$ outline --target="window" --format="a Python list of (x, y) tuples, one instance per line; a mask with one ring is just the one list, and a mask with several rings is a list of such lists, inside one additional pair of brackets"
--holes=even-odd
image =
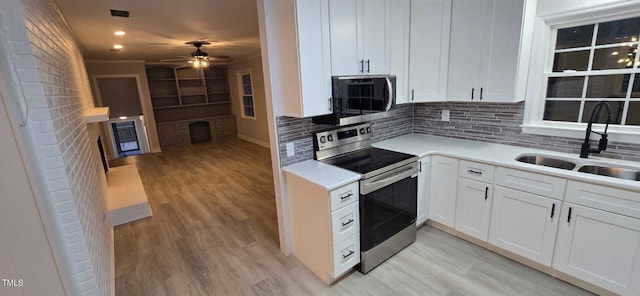
[[(611, 109), (611, 124), (609, 131), (615, 141), (640, 143), (640, 57), (638, 50), (640, 43), (640, 4), (633, 8), (619, 9), (614, 6), (604, 7), (598, 11), (591, 9), (579, 10), (538, 18), (536, 22), (528, 82), (523, 132), (536, 134), (580, 138), (584, 137), (586, 123), (589, 121), (594, 106), (601, 101), (606, 101)], [(599, 117), (594, 120), (598, 123), (606, 123), (606, 107)]]
[[(640, 74), (638, 54), (638, 45), (640, 38), (640, 18), (625, 19), (557, 29), (554, 50), (553, 66), (546, 78), (546, 93), (543, 120), (548, 121), (576, 122), (583, 123), (588, 122), (594, 106), (598, 101), (607, 101), (611, 107), (612, 123), (619, 125), (640, 125)], [(606, 122), (606, 112), (602, 112), (597, 121), (602, 123)]]
[(251, 71), (241, 71), (237, 73), (239, 88), (239, 93), (241, 102), (242, 110), (242, 117), (255, 119), (255, 110), (253, 96), (253, 92), (251, 76)]

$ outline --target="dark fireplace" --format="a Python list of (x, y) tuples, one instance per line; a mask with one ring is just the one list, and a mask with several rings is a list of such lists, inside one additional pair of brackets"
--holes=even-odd
[(192, 144), (204, 142), (210, 142), (212, 139), (211, 135), (211, 131), (209, 122), (204, 121), (200, 122), (189, 123), (189, 130), (191, 142)]
[(103, 168), (106, 175), (108, 172), (108, 165), (107, 160), (102, 143), (101, 138), (99, 135), (97, 142), (97, 145), (99, 150), (102, 162)]

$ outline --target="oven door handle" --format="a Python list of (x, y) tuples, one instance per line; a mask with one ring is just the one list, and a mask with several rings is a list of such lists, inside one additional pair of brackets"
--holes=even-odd
[(393, 170), (389, 172), (379, 175), (368, 180), (363, 180), (361, 188), (361, 194), (365, 195), (376, 190), (387, 186), (418, 173), (418, 164), (417, 162)]
[(386, 80), (388, 92), (388, 102), (385, 111), (390, 111), (391, 108), (393, 103), (393, 86), (389, 77), (386, 77)]

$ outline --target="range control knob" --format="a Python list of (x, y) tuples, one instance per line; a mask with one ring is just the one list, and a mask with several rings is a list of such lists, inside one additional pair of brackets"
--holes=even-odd
[(366, 132), (365, 128), (360, 128), (359, 133), (361, 134), (365, 134)]
[(333, 141), (333, 135), (329, 135), (328, 134), (327, 139), (329, 142)]
[(326, 141), (326, 137), (325, 136), (321, 136), (319, 140), (321, 144), (322, 143), (325, 143)]
[(371, 133), (371, 127), (367, 127), (366, 130), (367, 133)]

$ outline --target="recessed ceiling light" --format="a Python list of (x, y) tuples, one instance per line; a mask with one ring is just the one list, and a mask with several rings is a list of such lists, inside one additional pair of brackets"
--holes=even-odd
[(119, 36), (124, 36), (126, 33), (123, 31), (116, 31), (115, 30), (114, 35)]
[(123, 46), (119, 44), (117, 44), (112, 47), (115, 49), (123, 49)]

